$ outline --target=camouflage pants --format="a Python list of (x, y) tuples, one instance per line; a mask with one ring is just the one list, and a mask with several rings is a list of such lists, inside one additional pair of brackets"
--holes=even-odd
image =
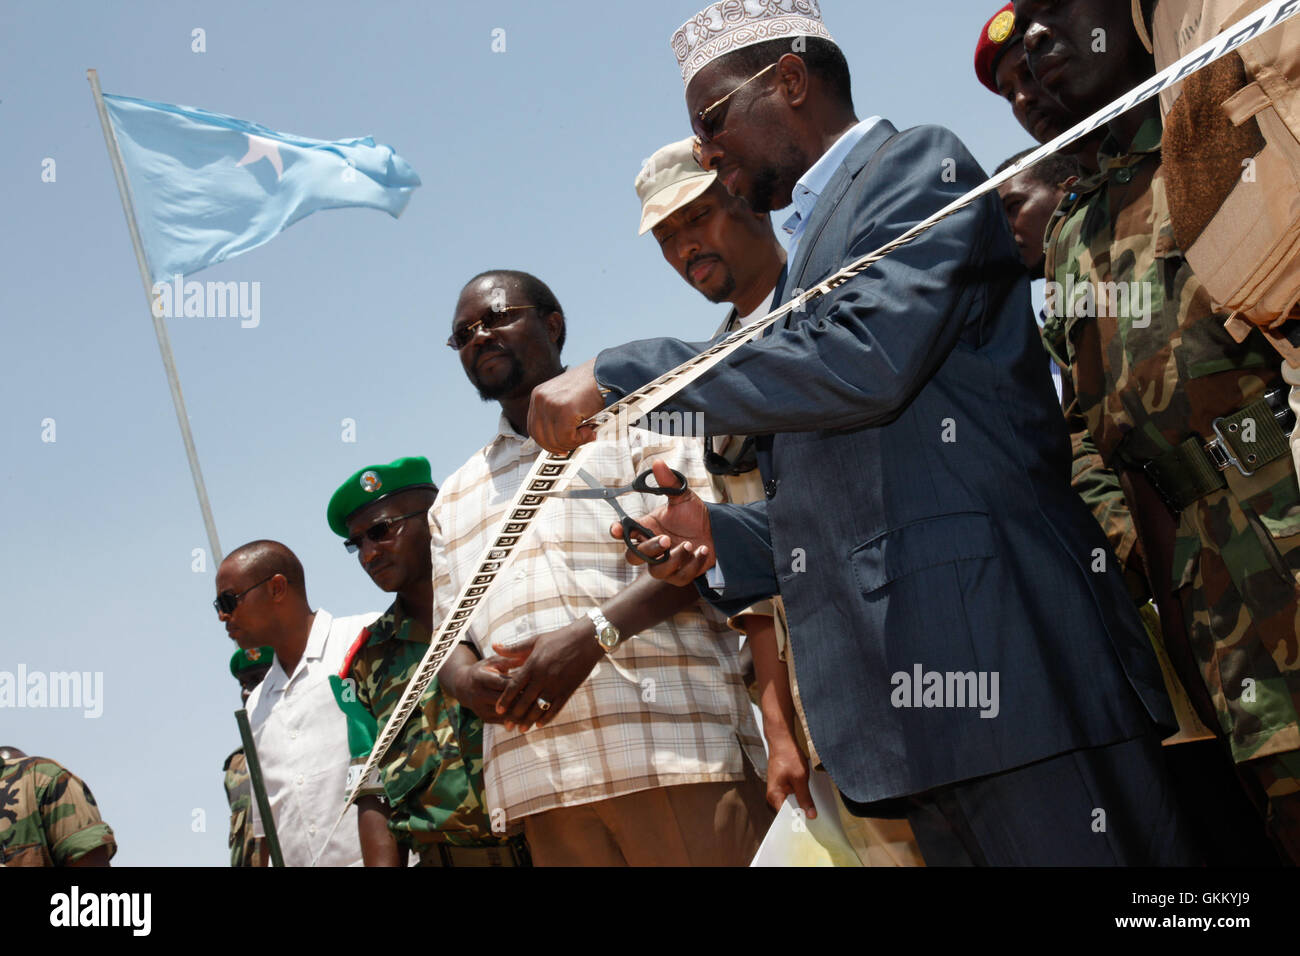
[(1270, 824), (1280, 843), (1300, 862), (1300, 554), (1300, 498), (1292, 460), (1287, 456), (1258, 471), (1251, 479), (1243, 478), (1231, 469), (1226, 473), (1230, 487), (1202, 498), (1183, 511), (1174, 567), (1192, 650), (1235, 760), (1256, 779), (1269, 799)]
[(1292, 864), (1300, 867), (1300, 752), (1292, 752), (1250, 761), (1240, 767), (1257, 782), (1262, 793), (1267, 799), (1267, 824), (1270, 835)]

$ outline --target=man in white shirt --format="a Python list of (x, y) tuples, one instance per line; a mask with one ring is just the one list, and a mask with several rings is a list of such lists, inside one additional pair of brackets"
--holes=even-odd
[[(324, 610), (312, 611), (306, 597), (303, 567), (291, 550), (279, 542), (260, 539), (233, 550), (217, 571), (215, 606), (228, 634), (242, 648), (271, 646), (276, 654), (266, 678), (252, 693), (246, 707), (285, 866), (310, 866), (319, 854), (319, 866), (361, 865), (361, 856), (354, 806), (325, 846), (325, 841), (343, 805), (349, 756), (345, 721), (335, 702), (327, 678), (339, 668), (350, 643), (379, 613), (336, 618)], [(267, 865), (265, 831), (255, 801), (251, 809), (260, 865)]]

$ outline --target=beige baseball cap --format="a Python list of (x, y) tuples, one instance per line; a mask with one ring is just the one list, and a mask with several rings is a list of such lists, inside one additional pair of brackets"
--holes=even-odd
[(680, 208), (702, 195), (716, 181), (716, 172), (703, 170), (694, 159), (693, 151), (694, 137), (687, 138), (663, 147), (654, 153), (643, 165), (635, 180), (634, 187), (642, 204), (642, 213), (638, 235), (642, 235)]

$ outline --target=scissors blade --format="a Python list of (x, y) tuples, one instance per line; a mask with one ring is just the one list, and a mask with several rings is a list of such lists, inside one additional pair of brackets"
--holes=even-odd
[(589, 487), (585, 489), (579, 488), (569, 488), (553, 493), (552, 497), (579, 499), (601, 499), (609, 501), (617, 507), (616, 498), (628, 489), (622, 488), (608, 488), (602, 485), (596, 478), (583, 468), (578, 468), (576, 473)]

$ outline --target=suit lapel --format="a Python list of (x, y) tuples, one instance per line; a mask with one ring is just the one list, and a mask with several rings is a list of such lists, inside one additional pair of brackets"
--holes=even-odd
[(774, 309), (784, 302), (785, 298), (784, 292), (786, 283), (789, 275), (789, 264), (788, 260), (783, 266), (778, 277), (775, 287), (775, 291), (769, 304), (772, 307), (768, 310)]
[(710, 341), (715, 341), (723, 337), (728, 334), (731, 326), (737, 317), (737, 309), (733, 306), (724, 319), (721, 324), (715, 331), (711, 337)]
[(882, 119), (873, 126), (834, 173), (810, 214), (788, 272), (794, 279), (795, 285), (791, 287), (806, 290), (808, 286), (824, 278), (823, 274), (806, 275), (811, 254), (833, 212), (856, 176), (880, 147), (898, 131), (892, 124)]

